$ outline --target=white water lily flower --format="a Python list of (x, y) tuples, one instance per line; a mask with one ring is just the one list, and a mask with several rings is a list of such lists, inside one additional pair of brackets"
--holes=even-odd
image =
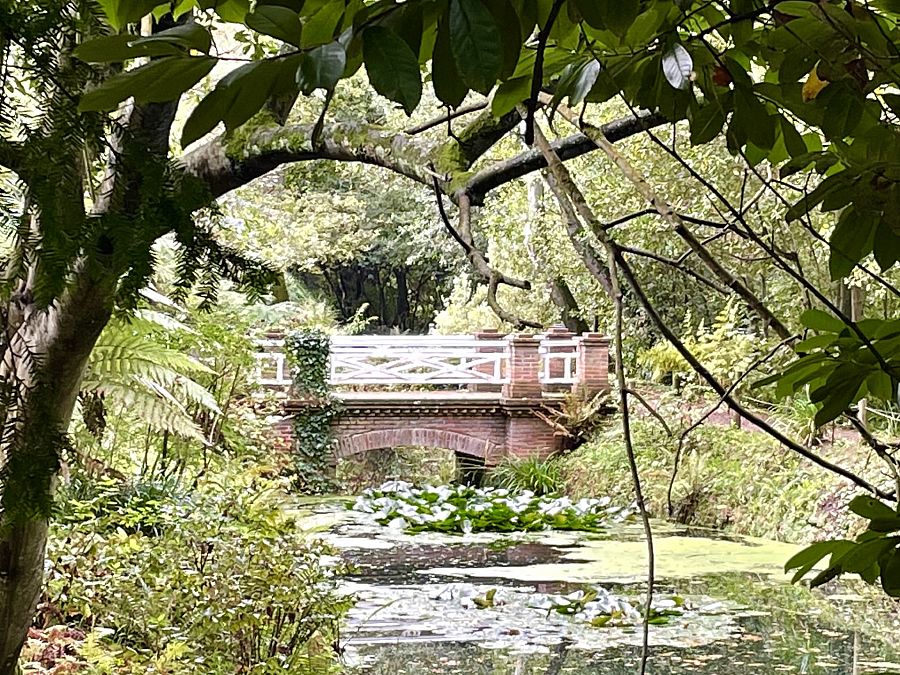
[(388, 528), (395, 531), (401, 531), (406, 529), (408, 522), (403, 518), (398, 517), (391, 520), (387, 525)]

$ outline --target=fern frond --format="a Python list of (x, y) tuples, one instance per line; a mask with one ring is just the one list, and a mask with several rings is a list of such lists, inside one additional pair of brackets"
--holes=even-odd
[(201, 430), (177, 401), (158, 395), (158, 391), (128, 385), (127, 383), (110, 383), (104, 384), (100, 390), (106, 397), (116, 400), (128, 408), (129, 412), (139, 417), (142, 422), (159, 432), (167, 431), (183, 437), (196, 440), (204, 444), (206, 440)]
[(97, 392), (127, 407), (153, 428), (204, 441), (202, 432), (194, 421), (194, 414), (199, 410), (219, 416), (221, 411), (212, 393), (190, 376), (201, 374), (214, 374), (213, 370), (198, 360), (162, 344), (154, 335), (152, 329), (159, 330), (146, 320), (138, 319), (127, 323), (120, 321), (111, 323), (101, 336), (91, 356), (82, 385), (82, 390)]

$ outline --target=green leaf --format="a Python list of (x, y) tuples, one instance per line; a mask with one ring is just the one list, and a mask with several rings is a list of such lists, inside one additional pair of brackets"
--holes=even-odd
[(868, 376), (866, 383), (867, 388), (870, 394), (876, 398), (886, 401), (892, 401), (895, 396), (895, 389), (891, 377), (888, 373), (881, 371), (877, 371)]
[(225, 85), (238, 90), (231, 105), (227, 108), (222, 118), (226, 128), (230, 131), (240, 126), (256, 114), (266, 102), (273, 92), (283, 68), (289, 68), (292, 82), (296, 66), (296, 61), (288, 62), (282, 59), (267, 59), (242, 66), (232, 79)]
[(531, 84), (531, 78), (525, 77), (521, 77), (512, 80), (508, 80), (499, 85), (494, 94), (491, 104), (491, 110), (494, 117), (499, 118), (509, 112), (519, 104), (526, 100), (530, 96)]
[(852, 185), (850, 176), (845, 172), (843, 172), (829, 177), (817, 185), (815, 189), (796, 202), (787, 212), (785, 217), (788, 222), (795, 220), (802, 217), (811, 212), (815, 207), (821, 203), (832, 193)]
[(196, 50), (208, 54), (212, 44), (212, 38), (208, 29), (196, 23), (192, 22), (170, 28), (150, 36), (138, 38), (134, 41), (134, 45), (145, 45), (159, 43), (169, 44), (188, 50)]
[(807, 153), (807, 149), (806, 144), (802, 136), (793, 124), (783, 115), (779, 115), (779, 122), (786, 149), (792, 158), (799, 157)]
[(882, 587), (887, 594), (892, 597), (900, 597), (900, 557), (897, 550), (893, 549), (884, 553), (879, 560), (880, 572), (880, 578)]
[(832, 280), (836, 280), (846, 277), (852, 270), (856, 264), (872, 250), (875, 231), (879, 222), (878, 214), (870, 212), (859, 212), (853, 207), (849, 207), (843, 211), (830, 239), (831, 253), (830, 251), (829, 266)]
[(332, 91), (343, 74), (346, 64), (346, 53), (343, 46), (338, 41), (319, 46), (304, 55), (297, 73), (297, 83), (303, 94), (308, 94), (318, 88)]
[(502, 32), (502, 28), (497, 26), (493, 16), (480, 0), (450, 0), (449, 23), (451, 48), (456, 62), (457, 69), (464, 83), (474, 90), (486, 95), (491, 89), (499, 77), (504, 66), (503, 42), (497, 38)]
[(154, 0), (98, 0), (101, 7), (110, 25), (118, 31), (130, 23), (135, 23), (151, 12), (157, 5), (168, 4)]
[(201, 100), (191, 113), (186, 121), (182, 132), (181, 143), (183, 148), (201, 138), (214, 129), (217, 124), (221, 121), (225, 111), (230, 106), (238, 92), (237, 88), (229, 89), (220, 85)]
[(867, 375), (867, 371), (855, 364), (843, 363), (834, 370), (824, 385), (812, 391), (810, 395), (811, 400), (821, 402), (821, 407), (815, 415), (814, 423), (819, 427), (837, 418), (859, 399), (859, 390)]
[(842, 332), (846, 326), (843, 322), (823, 310), (815, 309), (810, 309), (803, 312), (800, 317), (801, 323), (807, 328), (825, 333), (834, 333), (838, 334)]
[(220, 121), (225, 123), (226, 129), (233, 130), (248, 120), (260, 110), (269, 97), (283, 88), (285, 82), (293, 82), (300, 54), (287, 58), (256, 61), (245, 64), (231, 71), (218, 82), (214, 90), (200, 101), (186, 121), (181, 140), (183, 148), (211, 131)]
[(445, 16), (439, 21), (435, 45), (432, 60), (432, 73), (433, 85), (436, 96), (445, 104), (453, 108), (458, 107), (468, 94), (468, 87), (463, 83), (457, 70), (451, 47), (449, 24), (449, 17)]
[(778, 380), (775, 393), (777, 397), (782, 398), (793, 395), (802, 387), (813, 382), (824, 381), (830, 372), (827, 363), (823, 363), (826, 357), (823, 353), (818, 353), (803, 357), (793, 364)]
[(864, 105), (858, 94), (848, 85), (842, 82), (833, 82), (816, 97), (816, 104), (825, 106), (824, 116), (822, 120), (821, 128), (826, 137), (830, 139), (842, 139), (850, 136), (861, 120), (864, 110)]
[(877, 499), (869, 496), (861, 495), (856, 497), (849, 503), (848, 508), (854, 513), (869, 520), (886, 519), (897, 518), (898, 514), (895, 510)]
[(881, 555), (887, 550), (895, 546), (897, 542), (896, 538), (879, 538), (858, 544), (848, 550), (836, 560), (832, 559), (832, 564), (839, 568), (842, 573), (853, 573), (860, 574), (877, 563)]
[(873, 243), (873, 252), (876, 261), (882, 271), (887, 270), (900, 260), (900, 238), (886, 219), (882, 218), (877, 225)]
[(789, 559), (785, 565), (785, 573), (794, 569), (798, 570), (792, 579), (792, 584), (802, 579), (818, 563), (828, 555), (841, 555), (855, 545), (851, 540), (833, 540), (815, 543), (802, 550)]
[(624, 2), (621, 0), (606, 0), (600, 4), (605, 4), (605, 22), (608, 28), (618, 35), (624, 35), (632, 26), (639, 13), (642, 3), (636, 1), (628, 2)]
[(303, 16), (301, 20), (302, 26), (302, 43), (304, 47), (320, 45), (331, 42), (334, 38), (337, 29), (344, 12), (344, 3), (331, 1), (325, 3), (321, 8), (307, 16)]
[(246, 15), (244, 21), (246, 25), (254, 30), (295, 46), (301, 46), (301, 37), (302, 27), (298, 14), (290, 9), (276, 5), (257, 5), (254, 11)]
[(217, 59), (210, 57), (167, 57), (115, 75), (82, 96), (78, 106), (80, 111), (107, 111), (115, 109), (120, 102), (132, 96), (140, 103), (151, 102), (164, 102), (174, 100), (208, 74), (217, 63)]
[(584, 21), (593, 27), (601, 30), (606, 28), (606, 20), (605, 3), (597, 0), (575, 0), (575, 4)]
[(593, 87), (599, 75), (601, 67), (599, 62), (592, 59), (580, 67), (573, 78), (568, 92), (569, 104), (574, 107), (579, 106), (584, 100)]
[(73, 55), (79, 59), (88, 63), (122, 62), (129, 59), (141, 57), (177, 55), (183, 53), (176, 45), (165, 43), (157, 43), (143, 44), (132, 35), (123, 34), (100, 37), (86, 42), (73, 49)]
[(363, 56), (371, 84), (378, 93), (400, 104), (409, 116), (421, 100), (422, 85), (417, 58), (405, 41), (388, 28), (376, 25), (366, 29), (363, 35)]
[(691, 107), (689, 116), (690, 120), (691, 145), (699, 145), (710, 142), (720, 134), (725, 122), (725, 116), (724, 112), (718, 103), (711, 103), (703, 106)]
[(684, 47), (679, 44), (675, 44), (672, 48), (663, 55), (661, 64), (663, 73), (666, 79), (673, 88), (681, 90), (686, 90), (690, 87), (693, 62), (690, 55)]
[(508, 78), (514, 71), (518, 63), (521, 53), (523, 40), (522, 35), (520, 17), (510, 0), (488, 0), (487, 7), (492, 14), (496, 25), (504, 27), (500, 34), (502, 40), (504, 57), (503, 62), (503, 67), (500, 74), (500, 79)]
[(250, 8), (250, 4), (249, 0), (217, 0), (213, 6), (215, 11), (222, 20), (231, 23), (243, 23)]

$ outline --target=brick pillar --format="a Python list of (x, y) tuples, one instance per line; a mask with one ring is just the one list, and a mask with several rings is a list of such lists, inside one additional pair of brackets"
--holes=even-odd
[[(547, 352), (551, 352), (555, 351), (554, 340), (569, 340), (575, 335), (562, 324), (556, 324), (549, 329), (545, 334), (543, 345)], [(565, 361), (562, 359), (548, 359), (550, 377), (555, 378), (562, 377), (565, 373)], [(561, 384), (550, 384), (544, 383), (543, 390), (550, 392), (563, 392), (570, 389), (571, 385)]]
[(506, 398), (540, 398), (542, 389), (539, 379), (541, 360), (539, 352), (540, 340), (532, 335), (523, 333), (506, 338), (509, 346), (509, 382), (503, 386), (502, 395)]
[[(494, 328), (486, 328), (474, 334), (476, 341), (494, 341), (502, 339), (505, 335), (500, 333), (498, 329)], [(501, 385), (497, 384), (479, 383), (468, 384), (468, 390), (475, 392), (497, 392), (501, 391)], [(499, 346), (488, 346), (482, 347), (476, 346), (476, 353), (502, 353), (505, 347)], [(484, 373), (490, 376), (494, 374), (494, 363), (485, 363), (487, 364), (476, 365), (473, 370)], [(501, 371), (500, 376), (504, 375)]]
[(609, 391), (609, 339), (598, 333), (583, 333), (580, 339), (577, 350), (576, 367), (576, 382), (573, 386), (573, 392), (587, 397), (591, 397), (601, 392)]

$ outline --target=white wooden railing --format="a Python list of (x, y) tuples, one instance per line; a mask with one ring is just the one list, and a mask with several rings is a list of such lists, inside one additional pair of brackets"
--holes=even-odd
[[(510, 344), (504, 339), (477, 339), (473, 336), (335, 336), (331, 338), (329, 380), (330, 385), (502, 385), (509, 382)], [(544, 385), (572, 385), (578, 380), (576, 371), (578, 339), (545, 338), (541, 342), (539, 350), (541, 361), (539, 380)], [(283, 350), (284, 341), (280, 339), (266, 339), (256, 341), (259, 350), (256, 354), (256, 381), (261, 385), (273, 387), (289, 387), (291, 379)]]
[(254, 342), (258, 350), (254, 355), (256, 362), (254, 379), (260, 385), (272, 387), (288, 387), (293, 383), (286, 362), (286, 357), (283, 350), (285, 343), (283, 339), (259, 339)]
[(547, 385), (569, 385), (576, 382), (576, 370), (578, 343), (578, 339), (543, 339), (540, 346), (539, 351), (541, 358), (540, 382)]
[(389, 385), (394, 384), (504, 384), (507, 380), (509, 353), (506, 342), (502, 340), (477, 340), (471, 336), (339, 336), (331, 339), (330, 383), (334, 385), (351, 384)]

